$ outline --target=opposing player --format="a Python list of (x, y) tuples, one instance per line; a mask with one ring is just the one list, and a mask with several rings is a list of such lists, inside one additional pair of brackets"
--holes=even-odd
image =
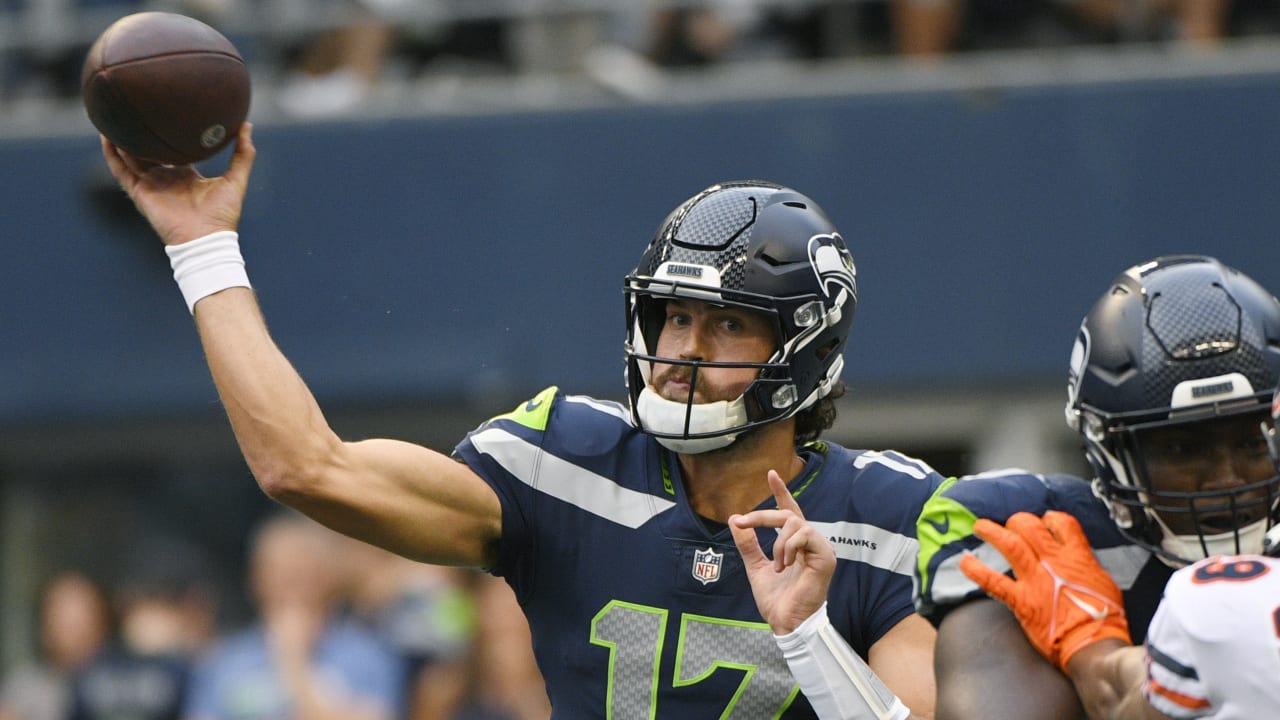
[(1280, 301), (1251, 279), (1207, 256), (1171, 256), (1132, 267), (1120, 275), (1083, 320), (1072, 357), (1067, 420), (1081, 435), (1095, 478), (1091, 484), (1075, 478), (1006, 473), (985, 475), (945, 485), (926, 505), (919, 522), (918, 609), (939, 626), (936, 662), (939, 718), (1070, 718), (1101, 704), (1102, 683), (1074, 686), (1031, 646), (1013, 614), (960, 571), (960, 560), (969, 553), (999, 572), (1009, 568), (1000, 553), (972, 531), (979, 517), (1003, 524), (1017, 512), (1063, 511), (1077, 518), (1098, 561), (1121, 590), (1130, 642), (1140, 645), (1167, 582), (1176, 569), (1213, 555), (1262, 553), (1265, 532), (1276, 524), (1280, 482), (1267, 451), (1268, 410), (1280, 376)]
[[(1097, 478), (1092, 484), (1070, 476), (1040, 476), (1018, 471), (991, 472), (945, 483), (927, 504), (919, 522), (919, 607), (940, 626), (936, 658), (939, 718), (1072, 718), (1113, 705), (1132, 677), (1092, 668), (1074, 685), (1041, 655), (1060, 661), (1063, 642), (1071, 652), (1107, 637), (1114, 644), (1140, 643), (1174, 569), (1212, 555), (1262, 552), (1268, 530), (1276, 527), (1280, 480), (1267, 453), (1268, 441), (1280, 467), (1280, 441), (1266, 407), (1280, 413), (1280, 302), (1247, 277), (1205, 256), (1180, 256), (1156, 259), (1125, 271), (1085, 318), (1072, 358), (1068, 419), (1083, 435)], [(1095, 552), (1116, 592), (1075, 594), (1076, 606), (1097, 624), (1098, 633), (1032, 646), (1015, 616), (964, 573), (960, 564), (1009, 568), (1002, 554), (985, 542), (984, 528), (1036, 520), (1038, 516), (1077, 518), (1083, 529), (1078, 543), (1090, 561)], [(743, 535), (740, 539), (753, 588), (783, 647), (795, 646), (802, 625), (822, 627), (827, 572), (822, 550), (797, 507), (780, 502), (777, 510), (758, 510), (730, 520), (735, 527), (777, 526), (783, 549), (769, 564)], [(822, 643), (808, 643), (793, 659), (814, 668), (798, 678), (812, 697), (850, 697), (858, 694), (859, 673), (828, 634)], [(1152, 629), (1154, 639), (1180, 625), (1182, 605), (1179, 600)], [(1051, 604), (1028, 600), (1019, 605), (1040, 627), (1049, 625)]]
[(1179, 720), (1195, 718), (1246, 720), (1273, 716), (1280, 707), (1280, 565), (1279, 559), (1257, 555), (1230, 555), (1210, 557), (1175, 572), (1166, 585), (1163, 598), (1147, 630), (1145, 646), (1132, 646), (1120, 589), (1097, 562), (1077, 521), (1068, 514), (1049, 510), (1043, 518), (1027, 513), (1015, 513), (1004, 526), (979, 518), (975, 534), (999, 550), (1013, 568), (1014, 579), (995, 571), (970, 555), (959, 563), (964, 573), (1012, 609), (1031, 643), (1066, 675), (1088, 702), (1088, 717), (1118, 720)]
[[(842, 552), (831, 585), (831, 623), (905, 706), (923, 717), (933, 715), (932, 627), (914, 612), (910, 594), (916, 516), (943, 479), (922, 463), (893, 453), (851, 451), (816, 439), (831, 424), (856, 297), (853, 260), (836, 228), (808, 196), (767, 182), (724, 183), (699, 192), (670, 213), (626, 281), (628, 407), (547, 389), (515, 410), (484, 423), (457, 446), (452, 457), (409, 443), (380, 439), (346, 443), (332, 432), (311, 393), (273, 342), (249, 287), (235, 232), (255, 152), (246, 126), (225, 176), (206, 180), (190, 167), (145, 167), (104, 141), (104, 154), (113, 173), (161, 237), (199, 331), (214, 381), (249, 466), (265, 492), (336, 530), (424, 562), (485, 567), (510, 583), (530, 623), (536, 654), (557, 717), (814, 717), (748, 590), (745, 571), (726, 523), (730, 516), (775, 504), (769, 477), (784, 485), (810, 519), (826, 525)], [(771, 533), (761, 532), (760, 543), (770, 551)]]

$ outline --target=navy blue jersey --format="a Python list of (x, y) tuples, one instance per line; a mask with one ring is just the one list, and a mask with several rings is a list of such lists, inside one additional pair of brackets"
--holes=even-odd
[(921, 548), (917, 569), (918, 591), (916, 602), (919, 612), (937, 625), (949, 610), (974, 597), (985, 597), (985, 592), (959, 570), (959, 559), (968, 550), (992, 568), (1008, 572), (1010, 565), (997, 550), (973, 535), (973, 525), (980, 516), (1002, 524), (1019, 510), (1041, 515), (1050, 510), (1064, 511), (1078, 518), (1097, 559), (1123, 591), (1133, 643), (1141, 644), (1167, 581), (1174, 571), (1149, 551), (1133, 543), (1117, 529), (1105, 504), (1096, 498), (1089, 483), (1077, 477), (1063, 475), (1043, 476), (1016, 470), (982, 473), (949, 482), (926, 504), (917, 529)]
[[(495, 489), (502, 503), (503, 527), (499, 559), (491, 571), (507, 579), (529, 620), (535, 651), (557, 718), (815, 718), (795, 683), (766, 623), (762, 621), (729, 529), (697, 517), (690, 508), (676, 457), (634, 426), (626, 409), (619, 404), (560, 394), (552, 387), (516, 410), (487, 422), (462, 441), (454, 452)], [(817, 442), (805, 451), (806, 468), (789, 486), (806, 516), (833, 541), (839, 558), (828, 601), (832, 623), (865, 658), (870, 646), (912, 611), (911, 574), (917, 551), (915, 523), (923, 504), (944, 479), (921, 462), (896, 454), (848, 450)], [(761, 531), (761, 546), (769, 553), (775, 532)]]

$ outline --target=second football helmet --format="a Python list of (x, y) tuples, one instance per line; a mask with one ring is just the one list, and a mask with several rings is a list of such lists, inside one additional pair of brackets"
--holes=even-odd
[[(760, 180), (715, 184), (684, 202), (665, 219), (624, 286), (627, 313), (626, 374), (633, 417), (642, 429), (676, 452), (695, 453), (726, 447), (748, 429), (795, 415), (829, 393), (839, 380), (856, 301), (855, 268), (851, 254), (835, 226), (811, 199), (789, 188)], [(665, 304), (674, 297), (750, 309), (765, 314), (775, 326), (775, 353), (764, 363), (727, 363), (654, 356), (665, 317)], [(731, 401), (694, 404), (692, 388), (686, 401), (665, 400), (649, 387), (653, 362), (689, 366), (694, 379), (703, 367), (752, 367), (759, 374), (743, 395)]]
[[(1069, 425), (1082, 435), (1088, 459), (1096, 475), (1095, 492), (1109, 507), (1119, 529), (1175, 567), (1215, 554), (1262, 552), (1264, 534), (1276, 524), (1280, 479), (1265, 461), (1263, 440), (1270, 427), (1269, 408), (1280, 377), (1280, 302), (1252, 279), (1210, 257), (1169, 255), (1131, 268), (1119, 276), (1082, 322), (1072, 356), (1066, 412)], [(1192, 445), (1215, 423), (1235, 418), (1244, 424), (1251, 478), (1212, 479), (1194, 490), (1155, 487), (1150, 476), (1156, 452), (1167, 450), (1146, 445), (1168, 428), (1185, 428)], [(1198, 452), (1175, 446), (1171, 452)], [(1221, 463), (1215, 456), (1201, 461)], [(1217, 467), (1212, 473), (1234, 472)]]

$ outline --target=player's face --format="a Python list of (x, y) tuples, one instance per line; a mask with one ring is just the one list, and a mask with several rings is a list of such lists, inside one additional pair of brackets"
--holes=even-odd
[[(1262, 427), (1266, 415), (1250, 414), (1184, 425), (1150, 429), (1139, 433), (1139, 444), (1157, 512), (1175, 534), (1224, 533), (1265, 518), (1268, 511), (1267, 491), (1264, 487), (1242, 490), (1247, 485), (1264, 483), (1275, 475)], [(1195, 497), (1188, 493), (1211, 493)]]
[[(731, 306), (719, 306), (695, 300), (673, 299), (667, 303), (665, 320), (658, 340), (656, 356), (690, 361), (762, 363), (768, 360), (775, 350), (774, 330), (771, 321), (762, 313)], [(693, 402), (703, 403), (737, 399), (757, 377), (758, 368), (699, 367), (692, 387), (694, 368), (690, 366), (655, 363), (652, 374), (654, 391), (665, 399), (687, 403), (692, 392)]]

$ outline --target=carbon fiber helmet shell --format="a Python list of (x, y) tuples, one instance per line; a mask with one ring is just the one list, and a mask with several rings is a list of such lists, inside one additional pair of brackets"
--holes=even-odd
[[(1118, 526), (1135, 541), (1153, 550), (1172, 565), (1199, 560), (1197, 552), (1187, 552), (1188, 544), (1207, 552), (1211, 545), (1207, 534), (1172, 537), (1153, 509), (1162, 496), (1146, 482), (1138, 431), (1267, 410), (1280, 380), (1280, 301), (1252, 279), (1208, 256), (1165, 256), (1133, 267), (1119, 275), (1082, 322), (1073, 351), (1068, 385), (1067, 422), (1083, 436), (1087, 457), (1095, 473), (1095, 492), (1108, 505)], [(1266, 529), (1276, 524), (1277, 477), (1266, 482), (1268, 508)], [(1195, 494), (1207, 502), (1224, 494)], [(1237, 550), (1257, 552), (1256, 547)]]
[[(633, 415), (642, 429), (661, 437), (683, 439), (703, 437), (734, 437), (745, 429), (789, 417), (827, 394), (838, 379), (857, 301), (854, 259), (833, 223), (813, 200), (794, 190), (763, 180), (716, 183), (685, 201), (662, 222), (624, 286), (627, 313), (626, 376)], [(757, 364), (759, 375), (743, 394), (744, 407), (735, 421), (712, 429), (691, 430), (687, 423), (678, 431), (664, 431), (646, 423), (638, 405), (649, 380), (649, 370), (665, 316), (665, 300), (675, 297), (744, 307), (767, 314), (775, 326), (777, 352), (765, 363)], [(685, 363), (704, 367), (712, 363)]]

